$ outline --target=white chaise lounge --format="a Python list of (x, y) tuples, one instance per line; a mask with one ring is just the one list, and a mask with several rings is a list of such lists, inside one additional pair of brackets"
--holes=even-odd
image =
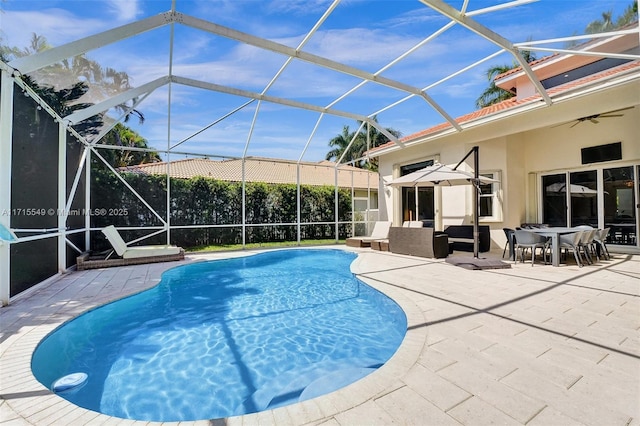
[(114, 226), (110, 225), (103, 229), (102, 232), (106, 237), (112, 246), (115, 252), (120, 258), (100, 257), (92, 256), (88, 253), (83, 254), (77, 258), (77, 269), (82, 270), (106, 267), (170, 261), (180, 260), (184, 260), (184, 251), (181, 247), (166, 245), (128, 246), (122, 238), (117, 230)]
[(388, 238), (389, 229), (391, 226), (391, 221), (379, 221), (374, 224), (374, 228), (369, 236), (364, 236), (347, 238), (346, 245), (352, 247), (370, 247), (372, 242), (376, 240), (384, 240)]
[(116, 228), (112, 225), (110, 225), (101, 230), (113, 247), (116, 253), (124, 259), (126, 259), (172, 255), (179, 254), (182, 249), (180, 247), (167, 245), (160, 245), (138, 246), (129, 247), (122, 238)]

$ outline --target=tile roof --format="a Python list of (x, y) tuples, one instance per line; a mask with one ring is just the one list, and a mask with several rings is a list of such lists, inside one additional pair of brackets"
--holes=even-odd
[[(561, 94), (583, 86), (587, 86), (600, 80), (604, 80), (610, 77), (640, 68), (640, 61), (633, 61), (589, 76), (548, 89), (547, 92), (550, 96)], [(456, 118), (455, 121), (459, 124), (468, 123), (478, 119), (487, 117), (527, 104), (541, 101), (541, 96), (537, 94), (530, 97), (519, 100), (515, 97), (501, 102), (472, 112)], [(449, 122), (445, 122), (401, 138), (399, 141), (405, 143), (452, 128), (452, 126)], [(370, 150), (369, 155), (377, 152), (394, 146), (395, 142), (391, 141)]]
[[(495, 75), (494, 82), (505, 77), (522, 71), (523, 70), (522, 66), (518, 66), (496, 76)], [(534, 67), (539, 64), (547, 61), (554, 57), (559, 56), (558, 52), (553, 54), (543, 57), (533, 61), (529, 63), (529, 67)]]
[[(594, 39), (589, 40), (572, 47), (572, 49), (576, 51), (583, 50), (591, 50), (587, 48), (601, 42), (601, 39), (594, 34)], [(529, 63), (532, 68), (542, 63), (547, 61), (560, 55), (559, 53), (553, 53), (553, 54), (540, 58)], [(522, 71), (522, 66), (519, 66), (498, 75), (493, 79), (496, 81), (505, 77)], [(619, 28), (618, 30), (622, 30), (633, 29), (638, 26), (638, 21), (628, 24)]]
[[(220, 180), (238, 182), (242, 181), (242, 159), (237, 159), (220, 161), (200, 158), (173, 161), (169, 162), (170, 177), (187, 179), (198, 176), (214, 178)], [(254, 157), (246, 157), (245, 162), (245, 174), (247, 182), (257, 182), (295, 184), (297, 180), (297, 161)], [(333, 186), (335, 182), (335, 163), (326, 160), (318, 162), (300, 162), (300, 179), (302, 184), (315, 186), (328, 185)], [(353, 188), (364, 189), (370, 187), (374, 189), (378, 188), (378, 174), (343, 164), (339, 169), (338, 176), (338, 186), (342, 188), (351, 188), (353, 178)], [(159, 162), (118, 168), (122, 172), (151, 175), (164, 175), (167, 171), (167, 162)]]

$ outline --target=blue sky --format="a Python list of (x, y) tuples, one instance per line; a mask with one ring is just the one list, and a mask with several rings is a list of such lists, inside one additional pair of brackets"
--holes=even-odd
[[(304, 47), (304, 51), (374, 73), (446, 24), (448, 20), (418, 1), (410, 0), (381, 1), (343, 0)], [(319, 114), (263, 101), (256, 117), (254, 133), (249, 132), (257, 106), (255, 102), (180, 146), (180, 150), (224, 156), (241, 156), (248, 141), (247, 155), (297, 159), (310, 138), (303, 160), (320, 161), (329, 149), (327, 142), (347, 125), (355, 131), (357, 122), (343, 117), (324, 116), (311, 139)], [(51, 45), (57, 46), (131, 22), (167, 11), (171, 8), (171, 0), (6, 0), (1, 3), (0, 25), (3, 45), (26, 47), (33, 33), (45, 36)], [(262, 92), (284, 63), (286, 57), (181, 25), (175, 25), (173, 74), (254, 92)], [(176, 9), (180, 12), (295, 48), (328, 8), (331, 1), (311, 0), (249, 1), (177, 0)], [(582, 34), (587, 24), (609, 9), (617, 17), (633, 0), (541, 0), (501, 11), (479, 15), (472, 18), (513, 42), (548, 39)], [(143, 125), (131, 124), (152, 146), (163, 149), (191, 135), (246, 102), (245, 98), (177, 85), (171, 85), (171, 125), (168, 121), (168, 88), (157, 89), (138, 108), (147, 118)], [(421, 89), (497, 51), (496, 46), (458, 26), (454, 26), (380, 75)], [(135, 87), (169, 73), (170, 27), (165, 26), (87, 53), (88, 57), (106, 66), (128, 73)], [(269, 90), (270, 95), (327, 107), (361, 80), (301, 61), (293, 61)], [(427, 91), (453, 118), (473, 111), (475, 100), (487, 85), (485, 71), (490, 65), (513, 63), (512, 56), (504, 54)], [(443, 117), (421, 99), (413, 98), (377, 115), (381, 125), (407, 135), (443, 122)], [(335, 109), (368, 116), (405, 97), (407, 93), (370, 83), (334, 105)], [(468, 12), (507, 2), (503, 0), (469, 0)], [(453, 7), (460, 8), (463, 0), (448, 0)]]

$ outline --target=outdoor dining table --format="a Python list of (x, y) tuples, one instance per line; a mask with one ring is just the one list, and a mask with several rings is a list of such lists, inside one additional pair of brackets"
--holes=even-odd
[(560, 247), (559, 236), (564, 234), (568, 234), (581, 231), (584, 231), (584, 228), (568, 227), (547, 227), (545, 228), (539, 228), (527, 229), (530, 231), (544, 236), (551, 237), (552, 242), (551, 246), (552, 258), (552, 264), (554, 267), (558, 267), (560, 263)]

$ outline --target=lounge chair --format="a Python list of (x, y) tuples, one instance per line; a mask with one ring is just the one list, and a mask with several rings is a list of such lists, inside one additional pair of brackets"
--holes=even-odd
[(120, 258), (110, 258), (112, 253), (106, 256), (92, 256), (88, 253), (83, 254), (77, 258), (77, 269), (81, 270), (108, 267), (160, 262), (180, 260), (184, 260), (184, 250), (180, 247), (168, 245), (127, 246), (117, 230), (114, 226), (111, 225), (101, 230), (112, 246), (115, 252)]
[(167, 245), (159, 245), (139, 246), (129, 247), (122, 238), (116, 228), (112, 224), (101, 230), (111, 244), (118, 255), (124, 259), (174, 255), (179, 254), (182, 249), (180, 247)]
[(364, 236), (347, 238), (346, 245), (352, 247), (370, 247), (372, 242), (376, 240), (386, 240), (388, 237), (389, 229), (391, 226), (391, 221), (380, 221), (375, 223), (373, 230), (369, 236)]

